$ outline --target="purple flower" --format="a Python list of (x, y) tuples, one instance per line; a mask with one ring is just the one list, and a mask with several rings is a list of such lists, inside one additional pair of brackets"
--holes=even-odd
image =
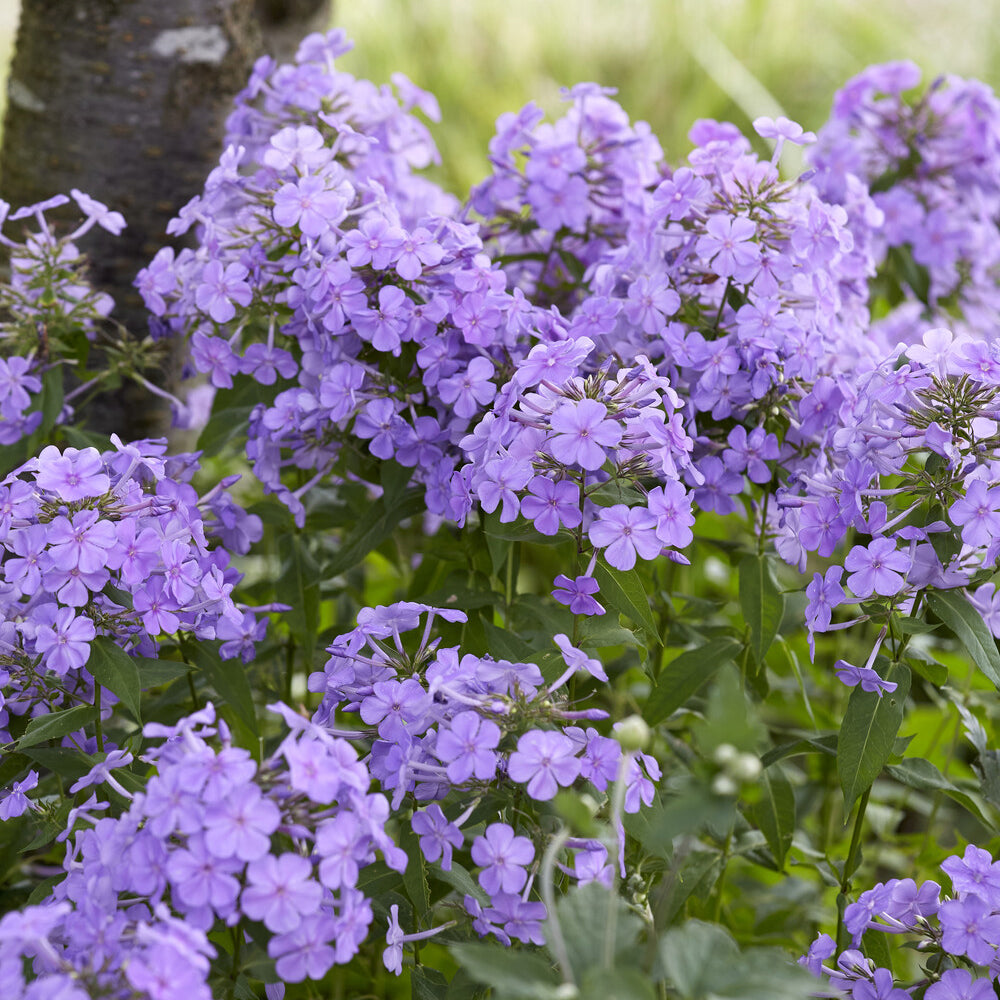
[(40, 807), (27, 797), (26, 792), (36, 787), (38, 783), (38, 773), (32, 769), (25, 778), (20, 781), (12, 783), (11, 788), (3, 793), (3, 798), (0, 798), (0, 820), (5, 821), (21, 816), (28, 809), (40, 810)]
[(995, 906), (1000, 905), (1000, 862), (995, 862), (989, 852), (970, 843), (966, 847), (963, 857), (953, 856), (946, 859), (940, 867), (950, 877), (954, 890), (958, 893), (974, 893), (988, 900)]
[(1000, 914), (994, 914), (992, 906), (977, 894), (969, 893), (959, 900), (952, 900), (942, 903), (938, 912), (942, 933), (941, 943), (945, 950), (954, 955), (966, 955), (975, 963), (987, 965), (993, 960), (997, 947), (1000, 943)]
[(64, 501), (71, 502), (88, 497), (100, 496), (109, 490), (110, 482), (99, 452), (94, 448), (77, 449), (67, 447), (61, 454), (57, 447), (51, 445), (43, 448), (37, 459), (38, 467), (36, 482), (40, 488), (55, 493)]
[(306, 979), (321, 979), (337, 960), (337, 954), (331, 944), (338, 936), (338, 921), (326, 911), (322, 911), (305, 916), (294, 930), (274, 936), (268, 944), (268, 955), (275, 960), (275, 969), (280, 978), (289, 982), (300, 982)]
[(553, 798), (559, 787), (571, 785), (580, 773), (581, 763), (576, 756), (577, 748), (571, 739), (563, 733), (547, 730), (532, 730), (519, 737), (517, 750), (511, 753), (508, 765), (508, 775), (514, 781), (527, 782), (527, 792), (533, 798), (542, 802)]
[(939, 981), (929, 986), (924, 995), (924, 1000), (995, 1000), (995, 994), (991, 980), (987, 978), (973, 978), (971, 973), (965, 969), (953, 968), (943, 972)]
[(681, 549), (686, 547), (694, 540), (691, 528), (696, 521), (691, 509), (691, 500), (682, 483), (676, 480), (669, 480), (661, 487), (656, 487), (650, 490), (647, 496), (647, 503), (650, 514), (656, 517), (656, 534), (662, 544)]
[(470, 361), (465, 371), (441, 380), (438, 384), (438, 392), (442, 401), (452, 405), (453, 410), (458, 417), (469, 418), (476, 414), (480, 408), (495, 397), (496, 387), (491, 380), (494, 373), (494, 365), (489, 359), (479, 356)]
[(492, 895), (498, 892), (519, 892), (528, 878), (524, 867), (532, 861), (535, 853), (534, 846), (528, 838), (515, 835), (513, 828), (505, 823), (492, 823), (486, 829), (484, 834), (475, 838), (471, 851), (473, 862), (482, 868), (479, 874), (479, 881), (485, 891)]
[(43, 655), (44, 665), (59, 676), (64, 676), (69, 670), (82, 668), (89, 659), (91, 649), (90, 643), (96, 636), (95, 626), (90, 618), (82, 615), (77, 616), (73, 607), (64, 607), (57, 610), (51, 625), (39, 624), (36, 634), (36, 650)]
[(482, 781), (491, 781), (496, 773), (496, 748), (500, 742), (501, 732), (498, 726), (488, 719), (483, 719), (474, 711), (462, 711), (454, 716), (446, 727), (442, 725), (438, 727), (438, 736), (434, 752), (447, 766), (448, 779), (454, 784), (461, 784), (473, 777)]
[(910, 558), (903, 552), (897, 551), (895, 539), (884, 537), (874, 539), (868, 546), (854, 546), (845, 559), (844, 566), (851, 574), (846, 582), (858, 599), (865, 599), (876, 593), (882, 596), (893, 596), (905, 586), (904, 575), (910, 568)]
[(599, 592), (599, 585), (596, 579), (589, 575), (577, 576), (572, 580), (563, 574), (558, 574), (554, 580), (555, 588), (552, 592), (552, 596), (560, 603), (568, 606), (573, 614), (594, 615), (601, 615), (605, 613), (605, 609), (592, 595)]
[(457, 825), (448, 821), (438, 804), (434, 803), (425, 809), (414, 812), (411, 822), (413, 831), (418, 834), (421, 849), (427, 861), (434, 862), (440, 858), (441, 868), (446, 871), (451, 869), (453, 848), (461, 848), (464, 838)]
[(243, 861), (253, 861), (267, 853), (270, 847), (270, 835), (277, 829), (281, 817), (277, 806), (264, 796), (255, 784), (247, 784), (232, 790), (225, 799), (210, 806), (205, 815), (206, 840), (210, 851), (221, 858), (236, 857)]
[(195, 301), (198, 309), (207, 312), (216, 323), (226, 323), (233, 319), (236, 313), (235, 304), (244, 307), (249, 305), (253, 296), (252, 288), (245, 280), (248, 274), (247, 268), (236, 262), (223, 266), (221, 261), (213, 259), (205, 267), (195, 294)]
[(553, 457), (567, 465), (577, 464), (589, 471), (594, 471), (602, 467), (607, 458), (605, 450), (618, 444), (622, 436), (622, 428), (617, 422), (607, 419), (607, 407), (596, 399), (585, 398), (577, 402), (567, 401), (561, 403), (551, 415), (550, 424), (556, 436), (548, 443)]
[(282, 933), (294, 930), (300, 923), (302, 918), (318, 911), (322, 897), (322, 886), (312, 878), (312, 864), (302, 856), (286, 852), (277, 857), (267, 854), (250, 863), (246, 871), (247, 884), (241, 895), (240, 906), (243, 913), (254, 920), (262, 920), (271, 932)]
[(878, 693), (880, 698), (886, 692), (891, 692), (896, 689), (897, 684), (882, 679), (873, 668), (867, 666), (859, 667), (841, 659), (836, 661), (835, 665), (836, 675), (840, 681), (849, 687), (861, 686), (864, 691)]
[(756, 224), (746, 217), (730, 217), (716, 214), (710, 217), (706, 225), (706, 234), (698, 239), (696, 252), (712, 264), (714, 272), (721, 277), (733, 277), (736, 281), (745, 282), (751, 280), (756, 272), (760, 254), (759, 247), (752, 241), (756, 231)]
[(956, 500), (949, 509), (949, 514), (953, 523), (962, 527), (961, 537), (964, 543), (973, 546), (986, 546), (1000, 533), (1000, 487), (988, 487), (986, 482), (980, 479), (975, 479), (967, 484), (965, 496)]
[(314, 175), (306, 175), (296, 182), (284, 184), (274, 195), (273, 218), (278, 225), (287, 228), (298, 225), (302, 234), (308, 237), (319, 237), (343, 219), (346, 213), (347, 203), (342, 194), (327, 189), (323, 179)]
[(627, 571), (635, 566), (637, 554), (647, 560), (655, 559), (661, 552), (663, 544), (657, 534), (658, 520), (648, 509), (641, 507), (630, 508), (624, 504), (617, 504), (600, 510), (588, 533), (591, 543), (596, 547), (605, 549), (604, 556), (608, 563), (619, 570)]
[(543, 476), (535, 476), (528, 484), (529, 494), (521, 500), (520, 509), (522, 515), (533, 521), (536, 530), (547, 536), (555, 535), (561, 526), (573, 529), (582, 522), (582, 513), (580, 509), (580, 492), (578, 486), (570, 480), (562, 480), (555, 482)]

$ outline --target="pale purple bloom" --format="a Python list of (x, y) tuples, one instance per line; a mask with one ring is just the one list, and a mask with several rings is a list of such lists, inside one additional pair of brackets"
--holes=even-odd
[(910, 569), (911, 561), (905, 552), (897, 551), (895, 540), (887, 537), (874, 538), (868, 546), (854, 546), (844, 561), (844, 566), (851, 574), (847, 580), (848, 585), (858, 599), (866, 599), (874, 593), (884, 596), (893, 596), (905, 586), (904, 575)]
[(302, 856), (286, 852), (277, 857), (268, 853), (247, 865), (246, 877), (247, 882), (240, 899), (241, 911), (254, 920), (262, 920), (271, 932), (282, 933), (294, 930), (303, 918), (318, 911), (322, 897), (322, 886), (312, 878), (312, 864)]
[(561, 403), (551, 415), (550, 424), (555, 435), (548, 444), (554, 458), (568, 465), (578, 464), (588, 471), (599, 470), (608, 458), (605, 449), (616, 446), (622, 438), (622, 428), (616, 421), (609, 419), (607, 407), (598, 400), (586, 398), (577, 402), (567, 401)]
[(421, 850), (428, 862), (440, 861), (441, 868), (446, 871), (450, 870), (452, 865), (452, 849), (461, 847), (464, 839), (459, 827), (448, 820), (437, 803), (433, 803), (425, 809), (414, 812), (411, 821), (412, 830), (418, 834)]
[(202, 273), (202, 279), (195, 292), (195, 301), (198, 309), (207, 312), (216, 323), (223, 324), (233, 319), (236, 313), (236, 305), (244, 307), (249, 305), (253, 296), (252, 288), (246, 281), (248, 274), (247, 268), (235, 261), (224, 266), (220, 260), (212, 259), (205, 267)]
[(515, 835), (513, 828), (505, 823), (491, 823), (482, 835), (475, 838), (471, 851), (473, 861), (482, 869), (479, 874), (479, 881), (485, 891), (491, 895), (501, 891), (519, 892), (528, 878), (525, 868), (533, 859), (535, 854), (534, 846), (528, 838)]
[(527, 783), (528, 794), (536, 800), (543, 801), (553, 798), (559, 787), (571, 785), (580, 773), (581, 763), (576, 756), (576, 746), (564, 733), (548, 730), (530, 730), (519, 738), (517, 748), (510, 756), (508, 764), (508, 775), (512, 780)]
[(501, 731), (494, 722), (482, 718), (473, 710), (457, 713), (446, 726), (440, 724), (434, 753), (447, 765), (448, 780), (455, 784), (460, 784), (473, 778), (483, 781), (491, 781), (495, 775), (497, 755), (495, 751), (500, 741)]
[(558, 574), (554, 580), (555, 588), (552, 592), (552, 596), (560, 603), (568, 606), (573, 614), (594, 615), (601, 615), (605, 613), (605, 609), (592, 595), (599, 592), (599, 585), (596, 579), (587, 575), (578, 576), (572, 579), (563, 574)]
[(549, 536), (555, 535), (561, 526), (572, 529), (580, 525), (583, 516), (580, 507), (580, 491), (578, 486), (570, 480), (562, 480), (555, 482), (544, 476), (535, 476), (528, 484), (529, 493), (521, 500), (520, 509), (522, 515), (533, 521), (535, 529), (542, 534)]
[(626, 571), (634, 567), (638, 555), (647, 560), (656, 559), (664, 546), (657, 533), (658, 522), (656, 517), (645, 507), (629, 507), (624, 504), (617, 504), (610, 507), (600, 509), (597, 517), (590, 527), (588, 534), (591, 543), (596, 547), (605, 549), (604, 556), (608, 563), (619, 570)]

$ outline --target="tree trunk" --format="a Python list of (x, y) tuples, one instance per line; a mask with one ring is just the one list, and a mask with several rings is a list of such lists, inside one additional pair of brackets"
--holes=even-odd
[[(304, 33), (324, 27), (329, 17), (329, 0), (23, 0), (15, 53), (8, 83), (8, 100), (0, 161), (0, 196), (17, 207), (78, 188), (123, 213), (129, 226), (119, 238), (94, 229), (83, 244), (93, 262), (91, 279), (117, 301), (114, 317), (139, 337), (146, 331), (145, 312), (131, 282), (138, 271), (166, 241), (165, 224), (199, 190), (221, 151), (221, 128), (235, 92), (244, 85), (256, 57), (262, 52), (262, 27), (268, 48), (287, 59)], [(103, 399), (88, 421), (92, 429), (137, 437), (163, 433), (165, 413), (144, 393), (126, 391)]]

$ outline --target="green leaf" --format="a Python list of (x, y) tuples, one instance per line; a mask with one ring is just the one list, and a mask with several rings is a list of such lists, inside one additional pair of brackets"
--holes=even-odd
[(197, 448), (209, 457), (218, 454), (233, 438), (246, 433), (248, 420), (253, 406), (240, 406), (226, 408), (213, 412), (198, 438)]
[(386, 507), (385, 497), (372, 505), (370, 509), (358, 518), (355, 530), (343, 540), (337, 553), (328, 565), (323, 568), (326, 578), (334, 577), (359, 564), (367, 554), (391, 536), (400, 522), (421, 513), (425, 508), (423, 490), (411, 488), (406, 490), (397, 502)]
[[(614, 965), (625, 965), (642, 929), (642, 921), (627, 906), (622, 898), (598, 883), (594, 882), (571, 890), (555, 903), (569, 961), (577, 980), (582, 979), (588, 971), (604, 962), (604, 940), (609, 924), (609, 904), (615, 907)], [(546, 933), (547, 940), (551, 940), (551, 934)]]
[(303, 535), (298, 532), (289, 532), (279, 536), (279, 553), (282, 565), (282, 569), (277, 586), (277, 598), (292, 607), (284, 616), (293, 634), (302, 646), (307, 658), (311, 658), (316, 642), (319, 618), (320, 581), (321, 575), (319, 567), (307, 549)]
[(641, 972), (638, 968), (617, 966), (613, 969), (597, 968), (591, 969), (580, 984), (580, 1000), (655, 1000), (657, 993), (649, 977)]
[(408, 825), (402, 831), (399, 839), (400, 847), (406, 852), (408, 860), (406, 868), (402, 874), (402, 880), (408, 896), (416, 909), (417, 915), (421, 917), (430, 909), (430, 895), (427, 881), (426, 864), (417, 836)]
[(536, 954), (523, 950), (507, 949), (476, 942), (450, 945), (450, 950), (460, 965), (478, 982), (492, 987), (498, 995), (523, 1000), (558, 1000), (561, 995), (558, 977), (548, 962)]
[(217, 652), (204, 643), (197, 643), (192, 648), (192, 657), (197, 665), (201, 668), (207, 681), (247, 727), (255, 739), (259, 737), (255, 705), (245, 666), (239, 657), (223, 661)]
[(788, 779), (778, 765), (762, 771), (759, 781), (761, 799), (750, 809), (750, 818), (763, 834), (779, 868), (783, 869), (788, 851), (791, 845), (796, 823), (796, 806), (794, 792)]
[[(857, 798), (870, 787), (890, 757), (896, 735), (902, 722), (904, 705), (910, 684), (910, 671), (905, 665), (896, 663), (881, 675), (897, 684), (896, 690), (882, 695), (862, 690), (859, 685), (852, 691), (838, 740), (837, 767), (845, 802), (845, 809), (850, 810)], [(876, 665), (888, 663), (882, 656), (876, 659)]]
[(431, 866), (428, 871), (431, 877), (450, 886), (462, 895), (470, 895), (478, 899), (481, 903), (488, 904), (488, 897), (466, 869), (454, 859), (450, 870), (445, 870), (436, 864)]
[(64, 401), (63, 372), (62, 366), (56, 365), (48, 370), (42, 377), (41, 409), (43, 417), (38, 433), (46, 436), (53, 428), (62, 410)]
[(594, 574), (599, 583), (601, 600), (618, 613), (623, 614), (645, 629), (651, 642), (659, 644), (661, 640), (658, 628), (651, 612), (646, 589), (638, 572), (634, 569), (623, 571), (608, 567), (601, 563), (596, 563)]
[(1000, 654), (997, 649), (996, 641), (979, 614), (960, 591), (931, 591), (927, 593), (928, 606), (943, 622), (949, 626), (964, 646), (973, 661), (995, 686), (1000, 690)]
[(993, 827), (973, 797), (962, 791), (946, 778), (931, 761), (916, 756), (903, 760), (899, 765), (889, 765), (886, 770), (893, 778), (910, 787), (926, 792), (934, 793), (941, 792), (962, 806), (989, 828)]
[(97, 682), (115, 694), (137, 722), (141, 722), (140, 701), (140, 680), (138, 663), (108, 637), (99, 637), (92, 641), (90, 654), (86, 667)]
[(139, 657), (132, 657), (138, 667), (141, 686), (144, 690), (167, 684), (189, 673), (192, 669), (189, 665), (180, 660)]
[(692, 919), (677, 928), (669, 930), (660, 941), (660, 957), (668, 977), (681, 996), (690, 1000), (695, 1000), (708, 992), (713, 966), (732, 963), (738, 960), (739, 950), (736, 943), (727, 931), (720, 926)]
[(84, 727), (94, 720), (98, 714), (97, 708), (90, 705), (80, 705), (73, 708), (36, 717), (28, 725), (24, 733), (17, 742), (18, 749), (33, 747), (48, 740), (63, 737)]
[(778, 632), (784, 612), (784, 598), (773, 577), (770, 561), (763, 555), (748, 555), (741, 560), (739, 567), (739, 600), (745, 621), (750, 631), (750, 647), (757, 664), (762, 665), (766, 654)]
[(732, 661), (740, 649), (740, 644), (731, 638), (724, 637), (710, 640), (696, 649), (683, 652), (664, 667), (657, 679), (656, 684), (646, 701), (644, 713), (647, 722), (654, 725), (666, 718), (674, 711), (681, 706), (724, 664)]
[(443, 1000), (447, 997), (449, 984), (447, 979), (439, 970), (423, 965), (417, 965), (411, 971), (410, 977), (411, 983), (411, 1000)]
[(836, 757), (838, 738), (838, 733), (829, 733), (822, 735), (810, 735), (775, 747), (761, 756), (762, 767), (767, 768), (776, 762), (789, 757), (807, 754), (822, 754)]

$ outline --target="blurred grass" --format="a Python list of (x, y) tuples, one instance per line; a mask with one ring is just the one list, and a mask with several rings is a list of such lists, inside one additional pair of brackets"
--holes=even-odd
[(782, 111), (811, 129), (824, 121), (834, 92), (847, 78), (872, 62), (908, 58), (920, 64), (928, 78), (944, 72), (976, 76), (995, 86), (1000, 82), (1000, 1), (953, 3), (938, 0), (829, 0), (825, 3), (790, 0), (503, 0), (336, 0), (336, 20), (357, 44), (340, 65), (351, 73), (381, 82), (398, 70), (437, 95), (442, 107), (443, 123), (433, 128), (444, 158), (443, 183), (461, 194), (486, 172), (485, 150), (497, 115), (534, 99), (551, 114), (559, 114), (559, 87), (587, 79), (619, 89), (619, 99), (632, 118), (648, 120), (672, 162), (682, 160), (689, 148), (686, 133), (696, 117), (726, 118), (745, 128), (757, 116)]
[[(977, 77), (1000, 86), (1000, 0), (700, 0), (335, 0), (335, 20), (354, 40), (357, 48), (340, 63), (346, 71), (384, 83), (397, 70), (438, 96), (445, 120), (432, 128), (445, 160), (438, 179), (461, 195), (487, 172), (485, 152), (497, 115), (534, 99), (551, 114), (559, 114), (559, 87), (587, 79), (618, 88), (620, 101), (633, 119), (647, 119), (673, 162), (683, 159), (689, 147), (685, 136), (694, 119), (707, 116), (730, 119), (745, 128), (756, 115), (785, 113), (812, 129), (824, 121), (834, 92), (847, 78), (872, 62), (909, 57), (922, 66), (928, 79), (944, 71)], [(0, 0), (0, 79), (5, 79), (16, 26), (17, 0)], [(1, 87), (0, 110), (7, 90)]]

